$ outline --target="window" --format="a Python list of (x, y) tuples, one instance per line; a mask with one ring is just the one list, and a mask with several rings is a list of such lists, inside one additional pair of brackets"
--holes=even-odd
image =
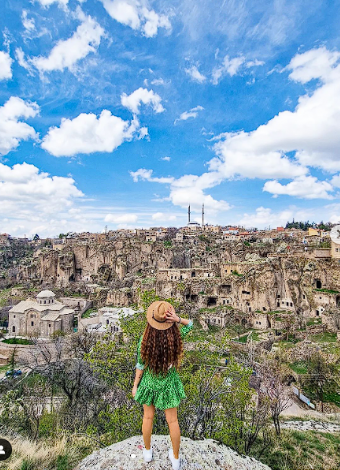
[(303, 293), (303, 299), (307, 298), (306, 297), (305, 293), (304, 295)]
[(34, 322), (32, 320), (31, 322), (31, 326), (34, 326)]
[(107, 326), (109, 323), (109, 319), (106, 320)]
[(44, 300), (44, 304), (46, 304), (46, 300)]
[(290, 304), (291, 308), (293, 305), (292, 301)]
[(259, 321), (260, 326), (261, 324), (261, 322)]
[(12, 332), (15, 332), (15, 326), (12, 327)]
[(173, 276), (171, 276), (171, 279), (173, 279)]
[(50, 329), (51, 325), (51, 324), (48, 325)]
[(15, 314), (14, 316), (13, 314), (13, 318), (16, 318)]

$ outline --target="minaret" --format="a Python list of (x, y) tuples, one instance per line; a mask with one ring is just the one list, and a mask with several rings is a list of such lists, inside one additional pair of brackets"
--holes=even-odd
[(202, 229), (204, 229), (204, 204), (202, 204)]
[(188, 225), (190, 222), (190, 204), (188, 207)]

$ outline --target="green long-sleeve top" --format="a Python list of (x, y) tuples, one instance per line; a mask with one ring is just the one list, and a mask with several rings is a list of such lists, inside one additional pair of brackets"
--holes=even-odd
[[(134, 399), (141, 404), (145, 404), (149, 405), (154, 404), (155, 407), (162, 410), (170, 408), (177, 407), (182, 399), (186, 398), (182, 382), (175, 367), (169, 366), (168, 374), (157, 374), (159, 375), (152, 374), (148, 366), (146, 368), (141, 356), (141, 344), (143, 336), (142, 334), (138, 342), (137, 353), (137, 361), (136, 368), (144, 371), (143, 375), (136, 392)], [(182, 327), (180, 331), (181, 337), (183, 338), (190, 332), (193, 327), (193, 322), (191, 319), (188, 324)]]

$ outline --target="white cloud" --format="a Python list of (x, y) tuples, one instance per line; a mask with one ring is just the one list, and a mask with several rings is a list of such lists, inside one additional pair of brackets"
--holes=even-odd
[(73, 156), (79, 153), (89, 154), (95, 152), (111, 152), (119, 146), (125, 141), (131, 140), (139, 131), (139, 138), (144, 137), (147, 133), (146, 128), (140, 128), (137, 120), (135, 119), (131, 122), (123, 120), (119, 117), (112, 115), (109, 110), (103, 110), (98, 118), (93, 112), (88, 114), (82, 113), (72, 120), (64, 118), (61, 121), (60, 127), (51, 127), (43, 140), (42, 147), (54, 156)]
[(277, 212), (273, 212), (271, 208), (266, 208), (262, 206), (256, 209), (255, 213), (245, 213), (241, 219), (237, 221), (238, 224), (247, 228), (253, 228), (255, 227), (261, 229), (270, 227), (271, 229), (275, 228), (279, 226), (285, 226), (287, 222), (292, 220), (293, 218), (296, 220), (312, 220), (311, 216), (315, 215), (315, 211), (300, 210), (295, 207), (290, 208)]
[(106, 10), (111, 17), (117, 21), (132, 28), (132, 29), (141, 31), (145, 37), (153, 37), (157, 35), (159, 28), (164, 28), (169, 31), (171, 30), (171, 24), (167, 16), (158, 14), (153, 10), (149, 10), (146, 6), (142, 5), (138, 0), (101, 0)]
[(334, 67), (340, 58), (340, 53), (336, 51), (330, 52), (324, 46), (317, 49), (313, 49), (302, 54), (297, 54), (286, 68), (288, 70), (293, 70), (289, 76), (292, 80), (297, 81), (302, 83), (306, 83), (313, 79), (318, 78), (325, 82), (333, 79), (334, 71)]
[(47, 7), (54, 3), (58, 3), (59, 6), (65, 8), (67, 6), (68, 2), (68, 0), (38, 0), (42, 6)]
[(170, 201), (175, 205), (185, 208), (190, 204), (193, 211), (201, 211), (202, 202), (207, 210), (208, 208), (213, 214), (219, 211), (225, 211), (231, 208), (230, 204), (223, 200), (217, 201), (210, 195), (205, 194), (204, 190), (217, 184), (221, 181), (220, 175), (212, 173), (205, 173), (201, 176), (191, 175), (186, 175), (176, 180), (175, 178), (171, 177), (163, 178), (152, 177), (153, 170), (140, 169), (135, 172), (130, 172), (134, 182), (141, 180), (152, 182), (165, 183), (170, 183), (170, 196), (162, 199), (164, 201)]
[(129, 95), (124, 92), (121, 96), (121, 102), (124, 107), (128, 108), (131, 112), (135, 114), (139, 114), (139, 108), (141, 103), (152, 106), (152, 107), (156, 113), (160, 113), (164, 111), (164, 109), (161, 103), (161, 98), (158, 94), (153, 92), (153, 90), (148, 90), (144, 88), (139, 88)]
[(249, 61), (245, 63), (245, 66), (248, 68), (259, 66), (260, 66), (264, 65), (264, 61), (259, 61), (258, 59), (254, 59), (256, 60)]
[[(335, 64), (339, 53), (330, 53), (324, 47), (294, 57), (286, 69), (292, 70), (289, 78), (304, 82), (313, 78), (319, 78), (322, 84), (312, 93), (300, 97), (294, 111), (285, 111), (281, 112), (267, 123), (250, 132), (225, 133), (222, 140), (215, 145), (214, 149), (218, 157), (209, 161), (211, 170), (222, 172), (226, 178), (238, 175), (250, 178), (287, 178), (291, 179), (308, 173), (308, 166), (320, 168), (331, 172), (340, 171), (340, 161), (338, 155), (340, 144), (340, 66)], [(295, 158), (288, 158), (285, 154), (289, 152), (295, 152)]]
[(116, 214), (107, 214), (105, 217), (105, 222), (111, 222), (116, 224), (120, 224), (133, 223), (137, 221), (138, 217), (136, 214), (122, 214), (124, 215)]
[(196, 118), (198, 115), (198, 111), (205, 109), (201, 106), (198, 106), (193, 108), (189, 111), (183, 112), (180, 116), (180, 117), (175, 120), (174, 123), (175, 125), (177, 121), (186, 120), (190, 118)]
[(30, 64), (26, 61), (24, 52), (23, 51), (21, 48), (17, 48), (15, 51), (15, 56), (20, 66), (24, 68), (30, 72), (32, 71), (32, 68)]
[(159, 212), (152, 214), (152, 219), (154, 220), (169, 221), (169, 220), (173, 221), (177, 219), (178, 218), (174, 215), (171, 215), (160, 212)]
[(12, 150), (18, 147), (20, 140), (37, 139), (38, 135), (34, 129), (34, 128), (25, 123), (20, 121), (20, 117), (27, 119), (31, 117), (35, 117), (39, 112), (39, 106), (35, 103), (25, 102), (20, 98), (12, 96), (0, 109), (0, 155), (6, 155)]
[(12, 78), (12, 74), (11, 65), (13, 61), (8, 53), (3, 51), (0, 51), (0, 80), (7, 80)]
[(171, 159), (171, 157), (167, 156), (163, 157), (162, 157), (159, 159), (166, 161), (170, 161)]
[(153, 170), (141, 169), (140, 169), (135, 172), (129, 171), (131, 172), (129, 172), (132, 177), (134, 182), (138, 182), (140, 180), (144, 180), (152, 182), (163, 183), (171, 183), (175, 180), (174, 179), (173, 177), (162, 177), (160, 178), (156, 177), (152, 177)]
[(330, 195), (328, 191), (333, 191), (332, 185), (326, 181), (318, 181), (316, 177), (308, 176), (300, 176), (295, 179), (286, 185), (283, 185), (276, 180), (272, 181), (267, 181), (262, 190), (272, 193), (276, 197), (279, 195), (285, 195), (294, 196), (299, 198), (312, 199), (317, 199), (321, 198), (328, 199), (333, 199), (334, 196)]
[(199, 72), (198, 68), (195, 66), (193, 66), (188, 69), (185, 69), (185, 71), (193, 80), (199, 82), (197, 83), (202, 83), (206, 80), (206, 76), (205, 76)]
[(75, 68), (75, 64), (80, 60), (86, 57), (91, 52), (96, 52), (98, 46), (104, 33), (104, 29), (90, 16), (85, 16), (78, 8), (77, 13), (78, 18), (83, 22), (78, 27), (75, 33), (68, 40), (60, 40), (51, 51), (48, 57), (36, 57), (30, 60), (38, 70), (42, 72), (49, 72), (55, 70), (59, 70), (61, 71), (67, 68), (72, 72)]
[(151, 81), (151, 85), (155, 85), (157, 86), (164, 85), (165, 83), (165, 81), (161, 78), (159, 79), (154, 79)]
[(223, 60), (222, 65), (213, 69), (212, 74), (212, 84), (217, 85), (220, 80), (223, 76), (227, 74), (231, 76), (231, 77), (237, 74), (238, 71), (245, 61), (245, 57), (241, 56), (230, 59), (228, 55), (226, 55)]
[[(58, 222), (60, 225), (60, 215), (66, 208), (70, 208), (75, 200), (82, 198), (83, 194), (75, 185), (75, 181), (69, 177), (50, 176), (48, 173), (42, 172), (35, 166), (24, 162), (21, 164), (16, 164), (11, 167), (0, 163), (0, 197), (1, 201), (0, 210), (0, 218), (7, 217), (9, 221), (6, 230), (10, 233), (18, 232), (22, 234), (36, 232), (39, 228), (48, 232), (50, 223), (55, 219), (59, 219)], [(61, 230), (56, 225), (55, 230)]]
[(22, 15), (22, 22), (25, 29), (29, 31), (33, 31), (35, 28), (35, 23), (34, 19), (28, 19), (27, 16), (27, 11), (25, 10), (23, 10)]

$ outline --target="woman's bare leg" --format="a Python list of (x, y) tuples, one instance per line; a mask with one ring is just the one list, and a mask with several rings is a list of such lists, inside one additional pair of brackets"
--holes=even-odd
[(144, 444), (146, 450), (149, 450), (151, 445), (151, 436), (152, 432), (153, 422), (155, 411), (155, 407), (152, 403), (152, 405), (147, 405), (145, 404), (143, 405), (144, 409), (144, 413), (143, 420), (142, 429)]
[(180, 429), (177, 416), (177, 408), (171, 408), (165, 410), (165, 414), (168, 425), (169, 426), (170, 436), (172, 443), (173, 450), (174, 456), (177, 460), (179, 458), (180, 438)]

